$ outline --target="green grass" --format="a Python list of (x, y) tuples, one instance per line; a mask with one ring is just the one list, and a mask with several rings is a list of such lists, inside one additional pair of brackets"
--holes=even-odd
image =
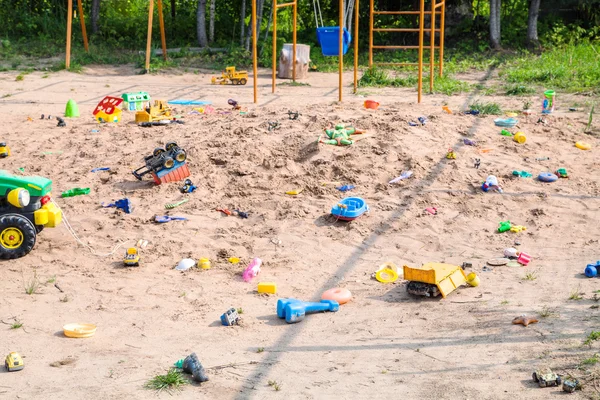
[(296, 81), (297, 82), (291, 81), (285, 81), (287, 82), (283, 82), (276, 85), (279, 86), (290, 86), (294, 87), (301, 86), (312, 86), (308, 83), (304, 82), (300, 82)]
[(31, 295), (35, 294), (39, 288), (40, 284), (37, 274), (37, 271), (34, 271), (34, 275), (33, 277), (26, 281), (24, 279), (24, 286), (26, 294)]
[[(402, 76), (391, 77), (388, 70), (377, 67), (372, 67), (364, 71), (358, 82), (358, 86), (362, 88), (367, 87), (412, 87), (416, 89), (418, 83), (418, 79), (416, 75)], [(433, 93), (441, 93), (447, 95), (451, 95), (469, 91), (471, 87), (467, 82), (462, 81), (446, 75), (442, 77), (435, 76)], [(423, 86), (425, 92), (429, 87), (429, 75), (423, 75)]]
[(537, 279), (537, 272), (535, 271), (531, 272), (527, 272), (523, 278), (521, 279), (524, 280), (529, 281), (533, 281)]
[(560, 316), (558, 312), (555, 311), (550, 309), (546, 306), (545, 305), (539, 313), (538, 313), (541, 318), (549, 318), (558, 317)]
[(268, 381), (268, 385), (274, 388), (275, 391), (280, 391), (281, 389), (281, 385), (277, 381), (271, 380), (273, 381)]
[(170, 369), (166, 375), (157, 375), (147, 382), (144, 386), (145, 388), (155, 390), (159, 392), (165, 391), (170, 392), (174, 390), (180, 390), (182, 386), (183, 386), (189, 383), (184, 377), (183, 374), (175, 369)]
[(264, 347), (260, 347), (257, 349), (257, 353), (261, 353), (264, 352)]
[(592, 331), (587, 337), (584, 343), (586, 345), (591, 345), (594, 341), (599, 340), (600, 340), (600, 331)]
[(593, 365), (597, 364), (600, 360), (600, 355), (596, 354), (595, 353), (592, 357), (582, 360), (581, 363), (583, 365)]
[(480, 112), (480, 115), (502, 115), (502, 110), (499, 104), (492, 102), (481, 102), (478, 100), (473, 103), (469, 105), (470, 110), (475, 110)]
[(580, 287), (579, 287), (575, 289), (574, 289), (570, 292), (569, 299), (570, 300), (580, 300), (583, 298), (580, 289)]
[(23, 325), (24, 324), (19, 321), (15, 321), (10, 327), (10, 329), (18, 329), (22, 327)]
[(511, 96), (517, 96), (528, 95), (536, 93), (536, 89), (532, 87), (527, 85), (517, 84), (508, 84), (504, 87), (506, 95)]

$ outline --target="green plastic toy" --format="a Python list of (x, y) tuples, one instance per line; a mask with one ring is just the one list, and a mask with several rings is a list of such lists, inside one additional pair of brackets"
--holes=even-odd
[(90, 188), (76, 188), (65, 191), (60, 196), (64, 198), (68, 197), (72, 197), (80, 195), (86, 195), (90, 193)]
[(557, 175), (562, 178), (568, 178), (568, 174), (566, 169), (564, 168), (560, 168), (556, 171), (556, 175)]
[(498, 232), (502, 233), (510, 230), (512, 225), (510, 221), (503, 221), (499, 223)]
[(66, 105), (65, 113), (65, 117), (73, 118), (81, 116), (78, 109), (78, 106), (74, 100), (70, 99), (69, 99)]
[(508, 136), (512, 137), (513, 135), (512, 133), (507, 130), (503, 129), (501, 132), (502, 135), (504, 136)]
[(351, 126), (346, 127), (344, 124), (338, 124), (332, 129), (324, 129), (328, 139), (322, 139), (320, 136), (318, 142), (326, 144), (342, 146), (348, 146), (353, 144), (355, 141), (355, 139), (351, 137), (356, 134), (361, 134), (365, 131), (360, 131), (355, 128)]
[(525, 171), (518, 171), (514, 170), (516, 171), (512, 171), (512, 174), (516, 176), (518, 176), (522, 178), (527, 178), (532, 177), (532, 174)]

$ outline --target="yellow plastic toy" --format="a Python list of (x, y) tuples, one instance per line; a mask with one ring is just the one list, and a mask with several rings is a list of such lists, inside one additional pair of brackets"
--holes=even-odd
[(294, 196), (299, 194), (304, 190), (302, 189), (293, 189), (295, 190), (286, 191), (285, 194), (292, 195)]
[(520, 144), (524, 144), (526, 141), (526, 137), (524, 133), (522, 132), (518, 132), (514, 135), (513, 140)]
[(453, 149), (449, 149), (446, 156), (447, 159), (455, 159), (457, 158), (456, 154)]
[(480, 278), (473, 272), (472, 272), (467, 275), (467, 282), (470, 286), (475, 287), (479, 286), (480, 282)]
[(63, 326), (63, 332), (65, 336), (72, 338), (87, 338), (93, 336), (95, 333), (97, 328), (95, 324), (77, 323), (71, 323)]
[(590, 150), (592, 145), (586, 142), (579, 141), (575, 143), (575, 145), (576, 147), (582, 150)]
[(11, 155), (10, 149), (9, 148), (6, 144), (5, 142), (0, 142), (0, 158), (5, 158)]
[(379, 282), (384, 283), (391, 283), (396, 281), (399, 277), (395, 264), (387, 262), (379, 266), (379, 269), (375, 272), (375, 277)]
[(510, 231), (513, 232), (517, 232), (515, 233), (521, 232), (526, 230), (526, 227), (521, 225), (514, 225), (516, 226), (511, 226)]
[(258, 293), (261, 293), (276, 294), (277, 290), (277, 286), (276, 283), (272, 282), (259, 282), (258, 285)]
[(6, 370), (10, 372), (22, 370), (24, 367), (24, 363), (20, 355), (16, 352), (11, 352), (6, 356), (5, 361), (5, 366)]
[(129, 248), (128, 248), (124, 257), (123, 262), (125, 266), (139, 266), (140, 257), (137, 248), (133, 247)]
[(211, 264), (209, 259), (207, 258), (200, 258), (199, 261), (199, 265), (201, 268), (206, 270), (211, 268)]
[(135, 117), (135, 122), (138, 124), (144, 122), (151, 122), (163, 120), (171, 118), (171, 109), (168, 105), (166, 101), (162, 100), (155, 100), (154, 105), (141, 111), (136, 112)]
[(235, 67), (231, 66), (226, 68), (221, 77), (213, 76), (211, 80), (211, 84), (218, 84), (225, 85), (223, 84), (244, 85), (248, 82), (248, 71), (236, 71)]
[(414, 268), (404, 265), (404, 279), (408, 280), (407, 292), (411, 294), (430, 297), (434, 297), (440, 294), (444, 298), (457, 288), (467, 282), (467, 278), (462, 268), (459, 266), (448, 264), (431, 262), (433, 263), (427, 263), (420, 267)]

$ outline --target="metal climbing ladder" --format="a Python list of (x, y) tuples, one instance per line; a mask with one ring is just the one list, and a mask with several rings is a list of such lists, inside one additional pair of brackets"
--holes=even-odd
[[(439, 66), (439, 76), (443, 76), (443, 65), (445, 17), (445, 0), (438, 2), (431, 0), (431, 10), (425, 11), (425, 0), (420, 0), (420, 7), (419, 11), (375, 11), (374, 6), (374, 0), (370, 0), (370, 19), (369, 42), (369, 67), (376, 65), (399, 66), (418, 65), (418, 102), (421, 103), (422, 91), (423, 65), (423, 50), (428, 48), (430, 51), (430, 91), (433, 91), (434, 79), (434, 66)], [(373, 49), (418, 49), (418, 63), (373, 63)], [(378, 45), (374, 45), (373, 32), (419, 32), (419, 46)], [(419, 15), (419, 28), (374, 28), (374, 19), (375, 15)], [(429, 29), (431, 38), (429, 46), (424, 46), (424, 20), (426, 15), (430, 15), (431, 25)], [(439, 63), (435, 64), (435, 49), (439, 49)], [(436, 29), (436, 16), (440, 15), (440, 28)], [(435, 36), (439, 31), (439, 45), (436, 47)]]

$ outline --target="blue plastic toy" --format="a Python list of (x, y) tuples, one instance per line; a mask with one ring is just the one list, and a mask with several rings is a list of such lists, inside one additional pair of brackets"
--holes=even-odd
[(329, 311), (335, 312), (339, 310), (339, 304), (337, 301), (329, 300), (321, 300), (321, 302), (306, 302), (291, 298), (289, 299), (279, 299), (277, 303), (277, 314), (279, 318), (285, 319), (287, 323), (294, 323), (299, 322), (304, 319), (306, 313), (322, 312)]
[(187, 221), (188, 219), (184, 217), (170, 216), (165, 216), (155, 216), (154, 218), (154, 222), (159, 223), (166, 223), (172, 221)]
[(102, 206), (106, 208), (109, 207), (114, 207), (123, 211), (128, 214), (132, 212), (133, 208), (129, 199), (128, 198), (124, 198), (124, 199), (117, 200), (116, 202), (105, 205), (102, 202)]
[(538, 179), (543, 182), (554, 182), (558, 180), (558, 176), (554, 174), (548, 172), (544, 172), (539, 174)]
[(227, 326), (232, 326), (237, 324), (240, 318), (238, 313), (236, 309), (235, 308), (231, 308), (222, 314), (220, 318), (222, 325)]
[(344, 186), (336, 187), (336, 189), (342, 192), (350, 191), (351, 190), (355, 188), (355, 186), (353, 185), (342, 185)]
[(98, 168), (95, 168), (90, 171), (93, 173), (105, 171), (110, 171), (110, 167), (102, 167)]
[(586, 267), (584, 272), (587, 277), (590, 278), (596, 277), (598, 273), (598, 269), (600, 269), (600, 261), (598, 261), (594, 264), (588, 264)]
[[(321, 47), (323, 56), (339, 56), (339, 27), (335, 26), (336, 27), (317, 27), (317, 38), (319, 43)], [(345, 55), (347, 52), (352, 39), (350, 34), (347, 29), (344, 28), (343, 33), (343, 54)]]
[(349, 197), (343, 199), (337, 204), (332, 208), (331, 213), (333, 215), (338, 219), (346, 221), (351, 221), (359, 217), (366, 212), (370, 210), (366, 203), (364, 199), (357, 197)]

